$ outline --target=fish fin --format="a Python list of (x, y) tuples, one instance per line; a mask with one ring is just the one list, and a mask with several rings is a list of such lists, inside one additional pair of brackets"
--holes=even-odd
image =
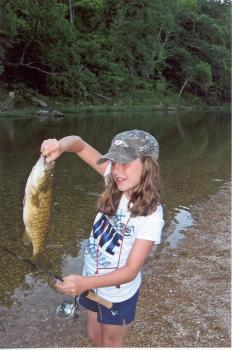
[(31, 243), (31, 239), (27, 231), (25, 230), (23, 234), (23, 240), (25, 244), (30, 244)]
[(47, 250), (43, 250), (43, 251), (37, 254), (32, 256), (30, 259), (31, 263), (37, 267), (39, 269), (37, 270), (42, 270), (44, 266), (44, 268), (49, 268), (53, 265), (52, 264), (50, 260), (46, 251)]
[(36, 193), (32, 195), (31, 200), (31, 201), (33, 205), (34, 206), (38, 208), (40, 207), (40, 202), (38, 193)]

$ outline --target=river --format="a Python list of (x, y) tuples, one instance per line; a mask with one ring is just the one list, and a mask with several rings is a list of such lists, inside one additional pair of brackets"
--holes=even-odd
[[(150, 132), (158, 139), (160, 146), (160, 160), (162, 179), (162, 196), (165, 207), (165, 225), (162, 244), (175, 249), (181, 239), (185, 238), (184, 230), (193, 224), (191, 213), (191, 206), (204, 199), (217, 190), (218, 186), (230, 178), (230, 112), (210, 112), (201, 112), (105, 113), (86, 113), (67, 115), (63, 118), (38, 118), (34, 116), (0, 118), (0, 237), (1, 243), (14, 253), (27, 258), (31, 255), (32, 247), (24, 245), (22, 238), (24, 227), (22, 217), (24, 190), (27, 178), (32, 167), (39, 157), (41, 142), (47, 138), (60, 138), (67, 135), (77, 134), (101, 152), (106, 152), (114, 135), (121, 131), (137, 128)], [(55, 311), (58, 304), (63, 300), (63, 296), (54, 290), (52, 279), (39, 271), (31, 271), (29, 266), (6, 252), (0, 250), (0, 261), (1, 265), (0, 276), (0, 347), (52, 347), (79, 346), (78, 342), (73, 345), (73, 338), (65, 336), (66, 329), (74, 324), (76, 334), (85, 336), (85, 319), (81, 311), (79, 321), (62, 321), (56, 318)], [(104, 185), (102, 179), (91, 169), (73, 154), (65, 154), (56, 162), (54, 192), (54, 219), (53, 228), (47, 240), (47, 248), (52, 264), (52, 272), (64, 276), (70, 273), (81, 273), (84, 248), (96, 210), (96, 200)]]

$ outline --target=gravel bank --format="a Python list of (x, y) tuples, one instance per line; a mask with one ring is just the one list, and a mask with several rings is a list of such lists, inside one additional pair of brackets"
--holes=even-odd
[(159, 248), (155, 256), (150, 258), (147, 262), (137, 312), (137, 318), (130, 330), (127, 339), (126, 346), (135, 347), (231, 347), (230, 302), (230, 245), (231, 221), (230, 217), (231, 209), (231, 184), (227, 183), (221, 187), (217, 193), (205, 201), (193, 206), (191, 210), (195, 224), (184, 232), (186, 237), (175, 250), (164, 246)]

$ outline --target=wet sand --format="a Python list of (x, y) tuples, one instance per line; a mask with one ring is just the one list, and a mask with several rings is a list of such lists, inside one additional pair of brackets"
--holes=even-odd
[[(191, 212), (194, 218), (194, 225), (185, 231), (186, 238), (174, 250), (162, 244), (154, 256), (149, 258), (146, 264), (138, 306), (136, 319), (129, 331), (126, 341), (126, 347), (231, 347), (230, 286), (230, 255), (231, 221), (230, 217), (231, 209), (231, 184), (227, 183), (221, 187), (219, 191), (206, 200), (191, 208)], [(87, 347), (91, 346), (87, 339), (82, 339), (80, 346)]]

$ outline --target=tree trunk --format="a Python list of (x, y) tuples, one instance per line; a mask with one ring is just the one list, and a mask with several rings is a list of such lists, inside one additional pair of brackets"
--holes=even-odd
[(70, 22), (73, 26), (73, 16), (74, 18), (73, 13), (72, 4), (72, 0), (69, 0), (69, 4), (70, 18)]
[(180, 97), (184, 89), (188, 82), (188, 80), (186, 80), (182, 86), (180, 91), (179, 96)]

